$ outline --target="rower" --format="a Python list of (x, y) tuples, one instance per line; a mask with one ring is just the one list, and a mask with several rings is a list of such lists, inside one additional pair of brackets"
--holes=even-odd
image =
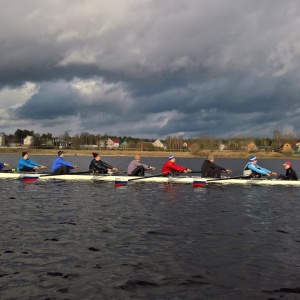
[(130, 176), (144, 176), (145, 174), (145, 170), (155, 170), (155, 167), (140, 163), (141, 159), (139, 155), (135, 155), (134, 160), (132, 160), (128, 166), (127, 171), (127, 175)]
[(284, 175), (280, 174), (277, 179), (278, 180), (298, 180), (297, 174), (296, 173), (292, 167), (292, 166), (291, 162), (285, 162), (283, 165), (286, 170), (286, 174)]
[(204, 161), (201, 168), (202, 177), (208, 177), (217, 178), (221, 178), (221, 173), (231, 173), (233, 172), (229, 169), (226, 169), (222, 167), (215, 164), (214, 161), (214, 157), (211, 155), (210, 155), (206, 158), (208, 159)]
[(22, 152), (22, 157), (19, 159), (17, 169), (22, 172), (35, 172), (35, 170), (42, 169), (48, 168), (46, 166), (40, 165), (40, 164), (29, 159), (29, 154), (26, 152)]
[(100, 154), (92, 152), (93, 158), (93, 159), (90, 164), (89, 169), (91, 173), (99, 173), (106, 174), (109, 172), (113, 172), (118, 170), (118, 169), (102, 161), (101, 158)]
[(71, 169), (76, 169), (79, 167), (76, 165), (74, 165), (69, 162), (64, 161), (64, 156), (65, 152), (63, 151), (58, 151), (58, 156), (54, 161), (52, 167), (52, 175), (67, 174), (69, 173)]
[(192, 172), (192, 170), (187, 168), (183, 166), (181, 166), (175, 163), (176, 158), (175, 157), (174, 155), (170, 155), (167, 162), (163, 165), (162, 170), (162, 174), (163, 172), (164, 176), (173, 175), (180, 173), (187, 173)]
[(10, 165), (6, 163), (0, 162), (0, 171), (2, 171), (2, 168), (10, 166)]
[(257, 165), (257, 160), (256, 156), (251, 156), (250, 158), (250, 162), (248, 162), (244, 168), (244, 176), (248, 176), (251, 178), (260, 178), (264, 175), (269, 176), (274, 175), (278, 174), (277, 173), (261, 167)]

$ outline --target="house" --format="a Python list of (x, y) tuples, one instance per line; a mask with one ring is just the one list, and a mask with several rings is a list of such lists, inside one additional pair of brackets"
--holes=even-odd
[(98, 140), (98, 141), (97, 145), (98, 149), (105, 149), (106, 144), (106, 140)]
[(287, 143), (285, 143), (281, 145), (280, 148), (280, 152), (291, 152), (292, 150), (291, 144)]
[(124, 140), (121, 144), (122, 149), (123, 148), (128, 146), (127, 142), (125, 141)]
[(300, 141), (296, 141), (292, 144), (294, 145), (292, 146), (295, 150), (296, 151), (300, 151)]
[(254, 151), (258, 150), (258, 149), (254, 142), (252, 141), (242, 141), (238, 144), (240, 144), (240, 149), (243, 150), (248, 151), (246, 152)]
[(156, 148), (165, 148), (164, 144), (158, 139), (156, 140), (151, 144)]
[(27, 147), (31, 146), (32, 145), (34, 141), (33, 136), (26, 136), (23, 141), (23, 145)]
[(119, 148), (120, 146), (120, 139), (118, 138), (108, 138), (107, 141), (107, 148), (113, 149), (114, 148)]
[(226, 146), (224, 144), (220, 143), (219, 146), (219, 150), (221, 151), (225, 150)]
[(6, 144), (6, 136), (3, 132), (1, 133), (0, 134), (0, 146), (5, 146)]
[(55, 138), (54, 140), (53, 138), (53, 145), (54, 147), (58, 147), (60, 149), (69, 148), (71, 147), (71, 143), (66, 141), (59, 138)]
[(191, 143), (189, 142), (183, 142), (182, 145), (184, 153), (185, 152), (190, 152)]

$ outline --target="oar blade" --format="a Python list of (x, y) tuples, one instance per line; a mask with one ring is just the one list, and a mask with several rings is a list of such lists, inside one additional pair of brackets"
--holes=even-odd
[(128, 181), (128, 180), (120, 178), (116, 178), (115, 181), (115, 187), (126, 186)]
[(36, 182), (39, 178), (39, 176), (37, 175), (25, 175), (21, 177), (21, 181), (24, 182), (28, 183), (31, 182)]
[(206, 184), (206, 180), (205, 180), (202, 178), (195, 178), (193, 181), (193, 188), (202, 187), (204, 187)]

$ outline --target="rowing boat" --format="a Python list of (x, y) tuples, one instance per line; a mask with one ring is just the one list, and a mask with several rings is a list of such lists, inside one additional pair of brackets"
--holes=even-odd
[(137, 176), (126, 176), (111, 174), (87, 174), (73, 173), (62, 175), (54, 175), (42, 173), (34, 173), (4, 172), (0, 172), (0, 179), (21, 179), (27, 182), (41, 180), (48, 180), (53, 179), (57, 180), (90, 181), (117, 182), (125, 182), (133, 180), (136, 182), (169, 183), (192, 184), (195, 186), (201, 186), (215, 184), (232, 184), (255, 185), (272, 185), (295, 186), (300, 186), (300, 180), (292, 181), (271, 179), (267, 178), (249, 179), (231, 177), (218, 179), (212, 178), (202, 178), (198, 176), (176, 176), (172, 177), (158, 176), (141, 177)]
[[(8, 172), (0, 172), (0, 178), (24, 179), (22, 181), (51, 180), (49, 179), (62, 180), (75, 180), (95, 181), (114, 182), (118, 181), (121, 182), (125, 182), (133, 180), (136, 182), (148, 182), (175, 183), (190, 184), (196, 182), (200, 177), (182, 176), (169, 177), (161, 176), (151, 176), (147, 177), (133, 176), (126, 176), (111, 174), (88, 174), (72, 173), (61, 175), (54, 175), (42, 173), (34, 173), (26, 172), (28, 173)], [(200, 178), (200, 182), (201, 181), (205, 183), (205, 179)]]

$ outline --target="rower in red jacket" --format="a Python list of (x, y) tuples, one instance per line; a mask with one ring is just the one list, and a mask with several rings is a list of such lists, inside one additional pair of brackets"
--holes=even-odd
[(170, 175), (174, 175), (174, 173), (182, 172), (187, 173), (192, 172), (192, 170), (187, 168), (183, 166), (181, 166), (175, 163), (175, 159), (176, 159), (174, 155), (170, 155), (168, 161), (164, 164), (162, 168), (162, 172), (165, 176)]

